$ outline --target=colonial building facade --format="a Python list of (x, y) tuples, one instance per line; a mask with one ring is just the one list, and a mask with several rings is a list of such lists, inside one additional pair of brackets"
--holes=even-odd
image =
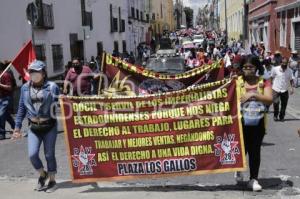
[[(220, 0), (220, 26), (221, 30), (225, 30), (226, 28), (226, 21), (227, 23), (227, 29), (228, 39), (234, 38), (235, 40), (244, 39), (243, 31), (244, 31), (244, 5), (244, 0), (225, 0)], [(225, 1), (226, 1), (226, 6), (227, 10), (225, 10)], [(224, 13), (227, 12), (226, 14)]]
[(141, 42), (145, 42), (150, 22), (150, 0), (65, 0), (61, 1), (51, 0), (10, 0), (1, 2), (0, 13), (0, 23), (1, 27), (0, 42), (2, 49), (0, 55), (0, 60), (11, 60), (25, 43), (32, 38), (31, 27), (27, 22), (26, 11), (27, 5), (32, 2), (36, 3), (39, 18), (33, 29), (35, 48), (38, 59), (45, 61), (47, 65), (47, 70), (49, 77), (54, 77), (64, 73), (64, 65), (74, 57), (87, 61), (93, 56), (101, 55), (103, 50), (112, 53), (114, 49), (121, 53), (125, 51), (131, 52), (135, 52), (137, 45)]
[(151, 0), (151, 6), (150, 10), (151, 14), (150, 16), (151, 22), (151, 26), (152, 36), (158, 36), (162, 35), (165, 30), (169, 31), (173, 31), (174, 29), (174, 11), (173, 0)]
[(258, 0), (250, 2), (249, 7), (249, 27), (250, 43), (264, 42), (267, 49), (273, 51), (280, 50), (284, 56), (289, 56), (292, 50), (297, 50), (300, 52), (300, 0)]
[(128, 2), (128, 29), (127, 40), (129, 43), (131, 52), (134, 52), (135, 55), (137, 55), (137, 47), (139, 43), (142, 43), (150, 40), (149, 30), (150, 22), (150, 15), (151, 1), (149, 0), (142, 0), (144, 1), (136, 0), (127, 0)]

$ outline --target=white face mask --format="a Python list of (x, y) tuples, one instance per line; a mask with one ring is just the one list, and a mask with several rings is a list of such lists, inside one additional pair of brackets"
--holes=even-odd
[(30, 73), (30, 78), (33, 83), (40, 83), (43, 79), (43, 74), (40, 72), (34, 72)]

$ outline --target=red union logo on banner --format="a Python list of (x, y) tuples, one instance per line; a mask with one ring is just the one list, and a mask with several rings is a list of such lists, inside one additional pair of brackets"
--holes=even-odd
[(86, 147), (86, 148), (81, 145), (80, 148), (74, 148), (74, 155), (72, 155), (72, 157), (73, 167), (78, 168), (77, 172), (81, 175), (93, 175), (93, 167), (97, 166), (97, 164), (94, 157), (95, 157), (95, 154), (92, 154), (91, 149), (92, 151), (92, 147)]
[(72, 176), (74, 182), (92, 182), (102, 180), (122, 180), (152, 176), (162, 177), (172, 175), (194, 175), (240, 171), (246, 168), (242, 129), (240, 117), (239, 94), (235, 81), (229, 80), (222, 80), (183, 90), (154, 95), (123, 97), (74, 97), (62, 96), (60, 100), (64, 122), (65, 139), (67, 143)]
[(216, 156), (220, 156), (220, 161), (222, 165), (224, 165), (228, 164), (228, 165), (237, 163), (236, 162), (235, 154), (236, 155), (240, 154), (240, 152), (237, 146), (238, 146), (238, 142), (234, 140), (235, 136), (234, 134), (229, 134), (228, 136), (225, 132), (223, 137), (217, 137), (217, 141), (218, 143), (214, 145), (216, 149), (215, 148), (215, 152)]

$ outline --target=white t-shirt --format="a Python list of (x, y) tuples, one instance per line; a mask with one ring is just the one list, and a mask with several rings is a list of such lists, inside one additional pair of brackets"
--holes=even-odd
[(188, 52), (184, 52), (184, 56), (185, 60), (188, 60), (192, 53), (190, 52), (192, 51), (186, 51)]
[(269, 80), (270, 79), (272, 74), (272, 70), (267, 70), (265, 66), (264, 67), (264, 72), (263, 79), (265, 80)]
[(295, 57), (290, 57), (289, 61), (290, 63), (290, 68), (293, 70), (298, 70), (299, 68), (299, 63), (298, 65), (299, 58), (297, 57), (293, 58)]
[(230, 57), (227, 53), (224, 58), (225, 67), (227, 68), (228, 67), (232, 65), (230, 58)]
[(216, 48), (214, 48), (213, 53), (214, 56), (216, 56), (220, 55), (220, 51)]
[(290, 85), (290, 81), (293, 80), (293, 75), (292, 70), (288, 68), (284, 71), (282, 70), (281, 66), (275, 66), (277, 67), (273, 67), (271, 74), (271, 75), (273, 79), (273, 85), (272, 89), (277, 92), (282, 93), (288, 91)]

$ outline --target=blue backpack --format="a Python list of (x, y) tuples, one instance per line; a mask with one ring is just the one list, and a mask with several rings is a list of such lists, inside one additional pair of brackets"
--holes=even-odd
[(255, 101), (248, 101), (244, 103), (241, 106), (242, 115), (245, 127), (246, 126), (257, 126), (261, 120), (264, 116), (266, 109), (265, 105), (261, 102)]
[[(261, 120), (261, 119), (266, 118), (265, 116), (266, 110), (266, 106), (261, 102), (255, 100), (251, 100), (250, 98), (250, 100), (241, 104), (241, 112), (245, 127), (246, 126), (257, 126)], [(239, 77), (238, 81), (241, 95), (243, 95), (247, 92), (245, 87), (244, 84), (244, 79), (243, 81), (242, 77)], [(257, 91), (258, 93), (263, 94), (263, 90), (264, 91), (262, 86), (264, 82), (263, 78), (260, 78), (259, 83), (258, 81)]]

